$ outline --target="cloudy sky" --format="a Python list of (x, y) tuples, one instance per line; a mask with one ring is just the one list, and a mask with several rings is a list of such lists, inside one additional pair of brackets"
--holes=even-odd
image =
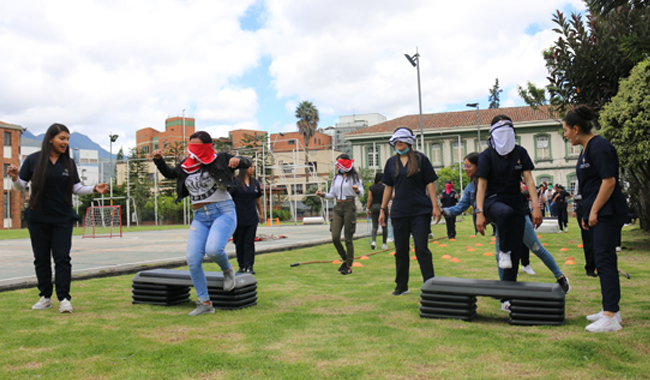
[(577, 0), (504, 0), (497, 2), (467, 0), (462, 2), (430, 0), (327, 0), (141, 0), (57, 0), (0, 0), (0, 121), (21, 125), (36, 135), (44, 132), (52, 122), (62, 122), (75, 131), (84, 133), (108, 149), (108, 132), (120, 134), (117, 146), (134, 147), (136, 129), (151, 127), (163, 131), (165, 117), (185, 115), (196, 118), (197, 129), (206, 130), (215, 137), (226, 136), (229, 130), (242, 128), (275, 131), (296, 131), (294, 109), (301, 100), (311, 100), (319, 109), (322, 127), (334, 125), (342, 115), (379, 112), (390, 119), (418, 112), (417, 73), (404, 56), (418, 50), (421, 56), (421, 79), (423, 112), (462, 111), (466, 103), (479, 101), (481, 109), (487, 108), (489, 91), (498, 77), (502, 89), (502, 107), (524, 105), (515, 90), (528, 81), (544, 86), (547, 73), (540, 53), (556, 39), (551, 19), (554, 11), (584, 11), (584, 4)]

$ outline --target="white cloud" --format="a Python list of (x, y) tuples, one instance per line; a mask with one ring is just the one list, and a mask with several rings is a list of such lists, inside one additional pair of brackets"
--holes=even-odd
[[(342, 114), (379, 112), (390, 118), (418, 112), (416, 70), (404, 59), (404, 53), (413, 54), (417, 45), (421, 56), (422, 101), (425, 112), (446, 110), (452, 105), (479, 100), (483, 109), (495, 78), (500, 79), (503, 106), (518, 103), (515, 87), (529, 81), (543, 85), (547, 73), (540, 53), (556, 39), (551, 20), (553, 11), (567, 7), (585, 8), (579, 0), (508, 0), (497, 3), (471, 0), (462, 3), (413, 0), (408, 2), (347, 0), (323, 1), (265, 0), (264, 28), (254, 32), (241, 30), (239, 19), (256, 0), (232, 1), (203, 0), (181, 1), (174, 0), (124, 1), (75, 0), (23, 2), (0, 0), (0, 50), (4, 52), (0, 65), (0, 120), (29, 127), (31, 133), (41, 133), (54, 121), (61, 122), (108, 148), (107, 132), (119, 133), (121, 145), (134, 146), (135, 130), (146, 127), (162, 130), (166, 116), (179, 116), (184, 108), (187, 116), (196, 118), (197, 126), (216, 136), (225, 136), (229, 130), (238, 128), (295, 131), (294, 109), (301, 100), (310, 100), (318, 107), (322, 120), (331, 120)], [(277, 101), (268, 103), (280, 108), (285, 119), (259, 120), (261, 99), (255, 88), (267, 88), (269, 83), (238, 83), (243, 75), (256, 70), (263, 55), (271, 56), (270, 71)], [(540, 30), (532, 36), (525, 31)]]

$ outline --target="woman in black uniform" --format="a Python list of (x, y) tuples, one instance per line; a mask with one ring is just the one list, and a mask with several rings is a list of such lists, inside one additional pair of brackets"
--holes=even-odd
[(51, 308), (51, 297), (53, 292), (51, 262), (52, 257), (55, 265), (55, 282), (57, 298), (60, 302), (59, 310), (61, 313), (73, 311), (70, 292), (71, 274), (71, 259), (70, 255), (73, 226), (79, 219), (73, 208), (72, 194), (85, 195), (95, 192), (103, 194), (108, 190), (108, 185), (104, 183), (93, 186), (81, 185), (76, 166), (69, 153), (69, 143), (70, 133), (68, 128), (61, 124), (52, 124), (45, 133), (40, 151), (30, 155), (25, 159), (19, 173), (17, 167), (11, 165), (6, 173), (12, 178), (14, 189), (21, 191), (27, 187), (27, 183), (31, 180), (31, 194), (25, 214), (34, 255), (34, 262), (40, 298), (38, 302), (32, 306), (33, 311)]
[[(373, 185), (369, 187), (367, 206), (367, 213), (372, 219), (371, 239), (372, 238), (371, 248), (376, 250), (376, 238), (379, 225), (379, 217), (385, 186), (381, 181), (383, 173), (378, 172), (375, 176), (375, 181)], [(387, 249), (387, 228), (382, 226), (382, 249)]]
[(233, 241), (236, 247), (236, 254), (239, 267), (239, 273), (248, 273), (255, 274), (253, 269), (255, 258), (255, 240), (258, 223), (264, 222), (261, 200), (262, 193), (259, 182), (253, 176), (255, 172), (255, 166), (253, 165), (246, 169), (239, 169), (239, 174), (232, 189), (231, 194), (236, 207), (237, 221), (237, 227), (233, 235)]
[(620, 240), (621, 230), (627, 215), (628, 209), (618, 181), (619, 169), (619, 160), (615, 147), (602, 137), (594, 134), (592, 130), (593, 111), (587, 106), (578, 106), (575, 110), (569, 111), (563, 120), (564, 135), (574, 145), (581, 145), (583, 149), (578, 159), (576, 170), (579, 183), (580, 197), (575, 197), (576, 201), (580, 201), (583, 217), (581, 221), (582, 227), (589, 232), (594, 254), (595, 263), (600, 281), (602, 298), (602, 311), (588, 316), (587, 320), (595, 322), (585, 327), (588, 332), (608, 332), (622, 329), (619, 309), (620, 289), (617, 261), (616, 246)]

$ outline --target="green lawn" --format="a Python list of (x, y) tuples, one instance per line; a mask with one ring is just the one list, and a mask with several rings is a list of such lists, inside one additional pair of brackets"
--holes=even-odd
[[(36, 288), (0, 293), (0, 350), (0, 379), (438, 379), (591, 379), (595, 378), (648, 379), (650, 372), (650, 300), (647, 293), (650, 286), (650, 236), (631, 226), (624, 229), (623, 245), (632, 249), (620, 253), (619, 266), (630, 274), (631, 281), (621, 277), (623, 330), (615, 333), (595, 334), (585, 333), (586, 315), (601, 310), (598, 280), (584, 276), (582, 250), (577, 248), (579, 234), (574, 221), (568, 234), (543, 235), (542, 240), (571, 281), (572, 291), (567, 297), (567, 317), (565, 326), (510, 326), (506, 313), (500, 311), (497, 299), (479, 298), (477, 318), (471, 322), (419, 318), (419, 288), (422, 284), (417, 261), (411, 261), (411, 294), (393, 298), (394, 259), (386, 251), (357, 262), (363, 265), (348, 276), (339, 275), (334, 264), (312, 264), (289, 268), (290, 263), (338, 258), (332, 245), (258, 256), (256, 263), (259, 305), (244, 310), (224, 311), (192, 318), (185, 315), (194, 308), (191, 303), (170, 307), (131, 305), (131, 275), (72, 282), (74, 314), (59, 314), (57, 301), (48, 311), (29, 310), (37, 298)], [(458, 224), (458, 239), (444, 247), (431, 243), (437, 276), (497, 279), (495, 258), (483, 256), (484, 251), (493, 251), (489, 236), (472, 238), (471, 219)], [(551, 274), (535, 256), (530, 259), (538, 276), (520, 275), (520, 281), (555, 282)], [(356, 240), (356, 255), (370, 253), (368, 239)], [(446, 253), (461, 260), (458, 264), (440, 258)], [(446, 235), (443, 225), (433, 227), (436, 236)], [(578, 265), (564, 264), (570, 255)], [(216, 264), (205, 264), (206, 270), (216, 270)], [(466, 245), (478, 250), (469, 253)]]

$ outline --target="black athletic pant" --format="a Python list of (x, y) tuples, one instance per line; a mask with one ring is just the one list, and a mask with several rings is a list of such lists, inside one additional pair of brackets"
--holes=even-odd
[(456, 216), (445, 216), (445, 220), (447, 232), (447, 236), (450, 240), (451, 239), (456, 237)]
[(500, 202), (495, 202), (485, 209), (486, 217), (491, 221), (496, 223), (499, 234), (499, 244), (501, 252), (510, 252), (512, 264), (512, 268), (503, 270), (503, 281), (516, 281), (521, 253), (521, 249), (523, 246), (523, 238), (525, 223), (525, 216), (517, 213), (509, 206)]
[(71, 266), (71, 259), (70, 255), (73, 226), (73, 223), (67, 223), (55, 224), (28, 222), (28, 228), (34, 256), (34, 263), (37, 280), (38, 282), (39, 296), (51, 298), (53, 293), (51, 258), (53, 258), (55, 267), (55, 278), (56, 294), (59, 301), (66, 299), (70, 300)]
[(568, 207), (564, 206), (557, 205), (557, 216), (558, 224), (560, 231), (565, 231), (563, 230), (567, 227), (568, 217), (567, 212), (567, 208)]
[(236, 254), (239, 268), (252, 268), (255, 260), (255, 240), (257, 228), (257, 224), (253, 225), (247, 226), (240, 226), (238, 225), (233, 235), (233, 242), (236, 247)]
[(598, 225), (590, 227), (589, 231), (594, 249), (594, 256), (601, 287), (602, 301), (603, 310), (611, 312), (619, 312), (620, 290), (620, 286), (617, 262), (616, 246), (620, 238), (621, 230), (625, 221), (626, 215), (615, 215), (613, 216), (598, 216)]
[(431, 214), (423, 214), (410, 217), (398, 218), (391, 218), (394, 234), (394, 239), (396, 251), (395, 255), (396, 269), (396, 277), (395, 281), (399, 289), (408, 289), (410, 257), (409, 242), (409, 236), (413, 234), (416, 255), (424, 282), (435, 276), (432, 259), (432, 254), (428, 247), (428, 239), (430, 232)]
[[(376, 238), (379, 226), (378, 220), (380, 215), (381, 205), (377, 203), (376, 204), (372, 204), (370, 210), (372, 223), (371, 236), (373, 242), (376, 242)], [(382, 244), (386, 244), (388, 229), (388, 227), (382, 227)]]
[(589, 230), (584, 230), (582, 226), (582, 219), (583, 215), (580, 207), (576, 211), (576, 215), (579, 227), (581, 232), (581, 236), (583, 244), (583, 248), (585, 259), (585, 265), (584, 267), (586, 272), (593, 272), (596, 270), (596, 266), (594, 258), (594, 253), (592, 240), (590, 234)]
[(521, 265), (524, 266), (529, 266), (530, 264), (530, 252), (528, 248), (525, 244), (522, 245), (521, 256)]

